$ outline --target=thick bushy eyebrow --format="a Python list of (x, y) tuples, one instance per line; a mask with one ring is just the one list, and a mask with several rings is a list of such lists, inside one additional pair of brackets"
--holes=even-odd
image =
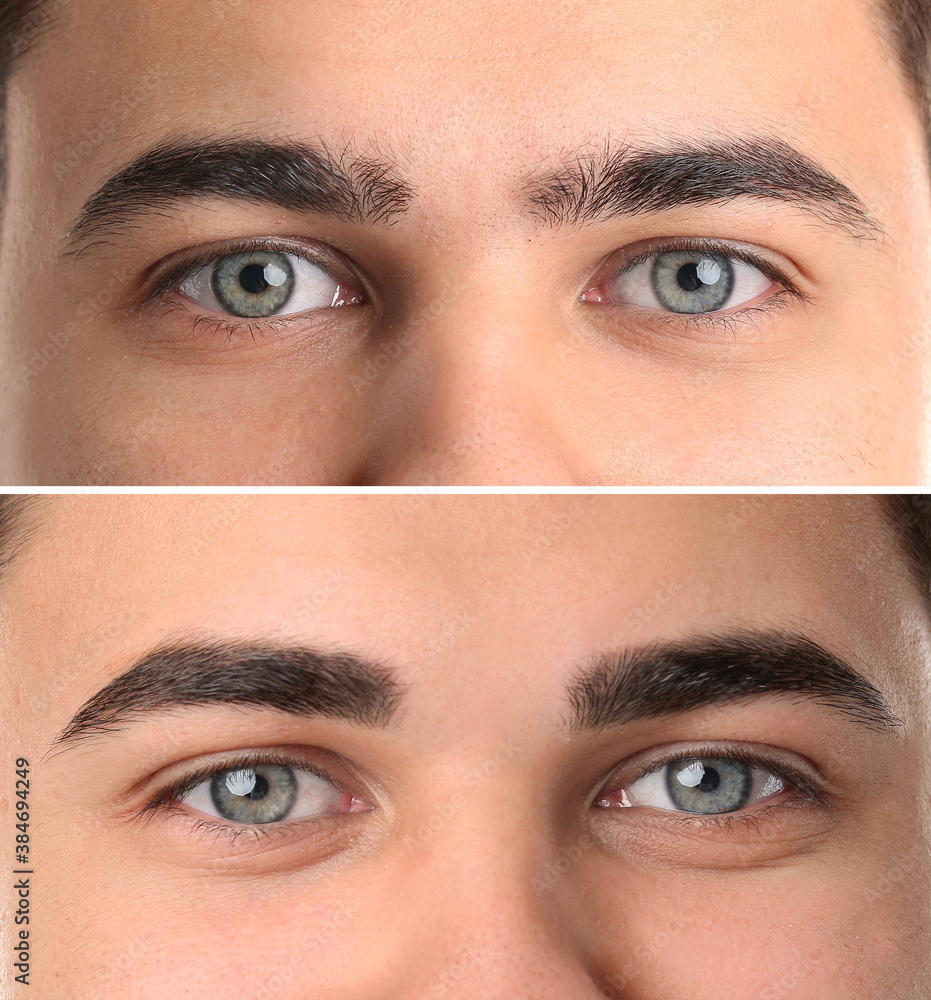
[(167, 645), (149, 652), (100, 690), (81, 707), (54, 742), (59, 745), (120, 730), (127, 723), (143, 716), (191, 706), (219, 705), (246, 708), (270, 708), (300, 717), (322, 716), (365, 726), (387, 725), (395, 710), (402, 690), (387, 669), (376, 663), (342, 651), (322, 651), (308, 648), (222, 641), (200, 641)]
[[(390, 159), (331, 152), (325, 144), (229, 137), (212, 138), (162, 142), (140, 155), (103, 183), (86, 201), (68, 233), (65, 253), (82, 253), (137, 218), (194, 198), (217, 197), (273, 205), (291, 211), (320, 213), (356, 223), (387, 223), (409, 210), (415, 191)], [(649, 149), (606, 144), (600, 156), (576, 154), (563, 159), (561, 166), (525, 180), (524, 191), (530, 212), (552, 225), (578, 225), (614, 217), (635, 215), (747, 197), (791, 203), (823, 222), (859, 239), (880, 237), (883, 230), (854, 192), (814, 160), (777, 138), (718, 139), (699, 145), (681, 139), (665, 147)]]
[(715, 140), (702, 145), (680, 140), (665, 148), (643, 149), (606, 144), (600, 155), (566, 157), (558, 167), (527, 181), (528, 195), (533, 209), (552, 225), (577, 225), (615, 217), (652, 213), (744, 197), (774, 200), (797, 206), (824, 222), (858, 238), (878, 238), (883, 232), (859, 197), (836, 177), (812, 159), (781, 140), (770, 137)]
[(86, 249), (86, 245), (131, 222), (133, 218), (194, 197), (219, 197), (275, 205), (292, 211), (317, 212), (356, 222), (387, 222), (406, 209), (413, 195), (410, 187), (396, 175), (394, 164), (387, 160), (331, 151), (323, 144), (311, 145), (294, 141), (267, 141), (259, 139), (223, 137), (197, 140), (164, 142), (143, 153), (110, 178), (86, 201), (68, 234), (68, 249)]
[(572, 727), (578, 730), (595, 730), (716, 706), (765, 695), (793, 695), (812, 700), (876, 730), (891, 730), (901, 726), (878, 689), (851, 666), (810, 638), (789, 633), (743, 631), (735, 634), (648, 645), (601, 657), (581, 671), (568, 688)]

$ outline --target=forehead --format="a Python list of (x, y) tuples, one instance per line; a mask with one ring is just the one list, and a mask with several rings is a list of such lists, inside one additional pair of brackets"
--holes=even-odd
[[(712, 133), (774, 132), (846, 173), (884, 169), (861, 150), (875, 115), (883, 117), (885, 146), (917, 141), (917, 117), (863, 3), (800, 0), (698, 0), (690, 4), (557, 2), (433, 4), (415, 1), (326, 4), (315, 0), (274, 0), (263, 5), (261, 20), (246, 0), (214, 0), (205, 4), (94, 0), (64, 8), (62, 29), (50, 35), (28, 77), (29, 96), (13, 100), (13, 110), (25, 111), (37, 135), (61, 148), (55, 161), (69, 169), (75, 156), (93, 173), (104, 175), (162, 134), (255, 128), (266, 134), (316, 138), (394, 157), (428, 197), (436, 197), (450, 210), (459, 196), (474, 212), (479, 201), (570, 150), (598, 151), (605, 140), (646, 142)], [(867, 66), (871, 87), (861, 86)]]
[[(856, 635), (855, 623), (891, 592), (911, 593), (900, 557), (873, 498), (590, 496), (558, 497), (325, 497), (78, 497), (61, 499), (47, 514), (44, 528), (3, 589), (8, 604), (37, 603), (61, 617), (52, 634), (77, 642), (120, 609), (134, 621), (128, 631), (162, 639), (166, 630), (207, 630), (314, 635), (385, 647), (415, 659), (425, 635), (437, 634), (458, 615), (480, 625), (472, 632), (550, 644), (572, 624), (560, 645), (603, 642), (620, 631), (622, 641), (670, 636), (685, 628), (713, 629), (737, 624), (799, 624), (815, 619)], [(66, 605), (53, 598), (66, 591)]]
[[(334, 5), (311, 0), (270, 0), (257, 23), (254, 5), (242, 0), (219, 0), (193, 5), (178, 0), (90, 2), (65, 8), (63, 29), (48, 44), (80, 71), (93, 64), (95, 71), (84, 83), (92, 95), (114, 97), (115, 81), (144, 82), (152, 70), (159, 86), (145, 93), (147, 105), (133, 110), (185, 110), (192, 123), (205, 113), (231, 116), (258, 111), (267, 121), (307, 109), (318, 123), (343, 120), (349, 126), (394, 123), (423, 132), (444, 113), (463, 127), (480, 126), (471, 112), (489, 101), (508, 126), (532, 123), (542, 112), (569, 125), (578, 137), (577, 112), (603, 108), (592, 123), (595, 137), (617, 123), (616, 112), (627, 108), (641, 120), (665, 122), (671, 113), (701, 117), (703, 110), (759, 116), (781, 102), (831, 98), (858, 57), (876, 55), (882, 48), (867, 6), (834, 0), (664, 3), (642, 0), (625, 2), (540, 2), (436, 4), (413, 0), (390, 3), (359, 0)], [(825, 46), (834, 46), (846, 57), (828, 73), (823, 58)], [(212, 90), (201, 94), (190, 88), (210, 79)], [(701, 70), (704, 64), (714, 64), (716, 77), (708, 79)], [(467, 102), (453, 109), (447, 103), (452, 93)], [(844, 17), (844, 32), (835, 31), (838, 17)]]
[(566, 685), (576, 668), (594, 655), (656, 641), (749, 628), (800, 631), (845, 657), (881, 688), (899, 714), (922, 717), (927, 680), (917, 675), (927, 642), (927, 614), (873, 498), (859, 497), (591, 496), (206, 497), (176, 496), (70, 497), (58, 501), (0, 591), (4, 629), (0, 655), (15, 671), (28, 662), (37, 739), (48, 740), (89, 696), (147, 651), (168, 641), (204, 634), (243, 639), (282, 639), (355, 651), (391, 666), (410, 689), (409, 705), (419, 724), (478, 734), (522, 704), (528, 720), (549, 718), (565, 704)]

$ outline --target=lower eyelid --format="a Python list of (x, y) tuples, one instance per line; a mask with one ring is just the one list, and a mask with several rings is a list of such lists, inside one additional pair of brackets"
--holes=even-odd
[(238, 864), (247, 865), (245, 870), (256, 871), (255, 866), (270, 866), (277, 871), (283, 866), (316, 864), (351, 845), (361, 832), (359, 827), (342, 822), (343, 817), (330, 815), (264, 825), (237, 825), (194, 814), (176, 806), (165, 810), (166, 834), (170, 834), (180, 852), (178, 862), (208, 863), (212, 872), (218, 862), (231, 865), (234, 872)]
[[(219, 351), (249, 349), (270, 342), (287, 341), (292, 334), (310, 333), (316, 336), (330, 336), (335, 310), (325, 309), (253, 319), (199, 311), (200, 307), (169, 289), (162, 296), (148, 304), (148, 316), (143, 316), (143, 332), (141, 336), (147, 349), (155, 351), (179, 347), (209, 355)], [(159, 322), (148, 322), (149, 315)]]
[(646, 328), (651, 336), (694, 338), (701, 342), (707, 340), (716, 345), (726, 338), (728, 342), (736, 345), (754, 343), (763, 330), (769, 330), (771, 326), (784, 311), (789, 312), (805, 298), (798, 293), (777, 286), (765, 298), (725, 311), (689, 314), (681, 314), (633, 306), (618, 306), (614, 308), (630, 311), (636, 310), (636, 326), (632, 326), (632, 332)]

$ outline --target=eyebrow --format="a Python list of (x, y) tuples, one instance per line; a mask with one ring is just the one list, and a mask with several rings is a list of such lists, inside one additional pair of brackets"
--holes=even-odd
[(660, 212), (685, 206), (709, 204), (746, 196), (792, 204), (831, 226), (859, 239), (876, 239), (884, 232), (860, 198), (822, 165), (780, 139), (764, 136), (721, 140), (700, 144), (682, 140), (660, 149), (638, 149), (606, 143), (600, 155), (572, 156), (540, 177), (528, 177), (527, 186), (531, 208), (551, 225), (577, 225), (616, 217)]
[(728, 635), (653, 644), (600, 657), (580, 671), (568, 688), (572, 729), (593, 731), (766, 695), (796, 695), (816, 702), (874, 730), (889, 731), (904, 725), (892, 712), (878, 689), (848, 664), (810, 638), (792, 633), (743, 631)]
[(166, 645), (149, 652), (91, 697), (77, 712), (52, 744), (62, 745), (118, 731), (127, 723), (143, 716), (191, 706), (217, 705), (252, 708), (270, 708), (300, 717), (321, 716), (366, 726), (386, 726), (396, 709), (402, 690), (386, 667), (344, 651), (325, 651), (297, 646), (281, 646), (223, 641), (200, 641)]
[[(332, 152), (325, 144), (229, 137), (163, 142), (142, 154), (110, 178), (87, 199), (67, 235), (65, 254), (82, 254), (137, 217), (199, 197), (214, 197), (274, 205), (290, 211), (316, 212), (357, 223), (388, 223), (408, 210), (416, 194), (390, 159)], [(525, 177), (524, 190), (531, 213), (551, 225), (564, 226), (748, 197), (787, 202), (857, 239), (877, 239), (884, 231), (854, 192), (808, 156), (777, 138), (761, 137), (696, 144), (681, 140), (663, 149), (638, 149), (606, 143), (600, 156), (575, 155), (539, 177)]]
[(181, 201), (201, 197), (215, 197), (275, 205), (291, 211), (313, 211), (356, 222), (387, 222), (406, 209), (413, 195), (409, 186), (397, 176), (394, 164), (387, 159), (361, 156), (345, 151), (337, 154), (322, 143), (312, 145), (294, 141), (266, 141), (259, 139), (219, 137), (199, 140), (177, 140), (161, 143), (140, 155), (108, 180), (86, 201), (68, 232), (68, 244), (83, 252), (98, 239), (138, 217)]

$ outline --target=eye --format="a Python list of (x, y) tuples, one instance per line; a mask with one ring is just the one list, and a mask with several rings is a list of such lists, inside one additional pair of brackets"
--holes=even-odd
[(774, 280), (756, 266), (721, 253), (695, 248), (685, 248), (656, 253), (633, 264), (620, 274), (585, 293), (582, 300), (618, 305), (634, 305), (680, 314), (701, 314), (721, 311), (746, 305), (776, 286)]
[(176, 801), (213, 818), (244, 824), (265, 824), (335, 813), (359, 812), (371, 807), (339, 788), (330, 781), (314, 773), (284, 764), (270, 763), (256, 763), (250, 766), (220, 770), (177, 797)]
[(657, 768), (597, 801), (596, 805), (602, 807), (625, 807), (644, 806), (687, 813), (709, 815), (733, 812), (775, 798), (790, 788), (783, 779), (767, 770), (735, 758), (702, 756), (681, 758)]
[(190, 273), (177, 287), (183, 294), (205, 308), (239, 317), (262, 318), (342, 305), (355, 304), (362, 300), (360, 294), (343, 285), (322, 267), (298, 255), (262, 249), (228, 254)]

